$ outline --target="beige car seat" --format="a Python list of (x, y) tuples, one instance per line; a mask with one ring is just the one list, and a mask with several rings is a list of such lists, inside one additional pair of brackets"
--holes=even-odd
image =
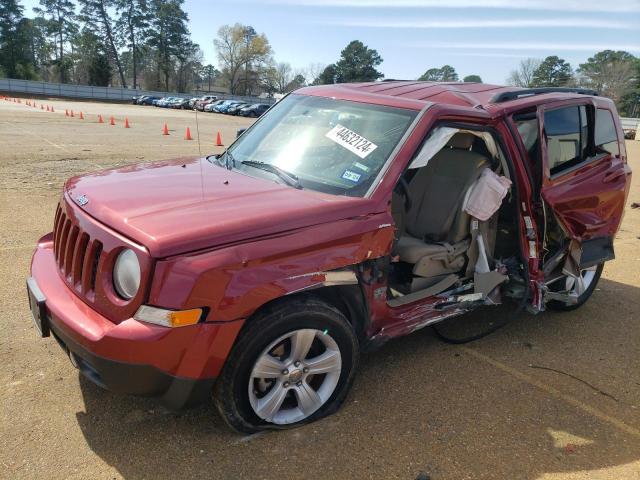
[[(402, 226), (395, 250), (401, 261), (414, 264), (413, 271), (414, 275), (434, 280), (431, 282), (421, 282), (422, 289), (438, 282), (444, 277), (462, 270), (467, 259), (465, 254), (471, 245), (470, 228), (470, 216), (461, 209), (466, 192), (490, 163), (486, 157), (471, 150), (475, 137), (468, 133), (456, 133), (445, 147), (432, 157), (426, 166), (418, 170), (408, 185), (409, 207), (402, 219), (394, 211), (394, 216)], [(397, 197), (393, 203), (398, 204)]]

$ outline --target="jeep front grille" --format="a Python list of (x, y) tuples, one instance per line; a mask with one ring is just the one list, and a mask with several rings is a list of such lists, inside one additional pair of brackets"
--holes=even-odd
[(98, 264), (103, 248), (102, 244), (99, 240), (93, 239), (69, 218), (59, 204), (55, 215), (53, 235), (54, 241), (54, 253), (57, 264), (63, 277), (69, 285), (84, 295), (90, 294), (94, 291), (96, 283)]

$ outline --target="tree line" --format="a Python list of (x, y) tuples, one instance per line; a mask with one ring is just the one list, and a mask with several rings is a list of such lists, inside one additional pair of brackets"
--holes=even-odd
[(188, 26), (188, 17), (183, 8), (183, 0), (48, 0), (40, 0), (38, 8), (34, 8), (35, 18), (28, 18), (18, 0), (1, 0), (0, 5), (0, 75), (12, 78), (105, 86), (111, 85), (125, 87), (185, 91), (207, 74), (207, 69), (202, 63), (203, 56), (198, 45), (191, 41)]
[[(114, 86), (183, 92), (196, 90), (209, 91), (221, 87), (233, 94), (246, 95), (285, 93), (306, 85), (374, 81), (385, 77), (378, 69), (383, 60), (378, 51), (357, 40), (351, 41), (341, 52), (337, 61), (328, 65), (313, 63), (302, 69), (294, 69), (289, 63), (276, 61), (268, 38), (251, 26), (238, 23), (220, 27), (213, 41), (219, 66), (205, 65), (200, 47), (192, 41), (188, 26), (188, 16), (183, 7), (183, 0), (40, 0), (33, 19), (26, 17), (19, 0), (0, 0), (0, 76), (15, 78), (104, 86)], [(529, 58), (522, 61), (506, 80), (506, 84), (529, 88), (540, 87), (577, 86), (591, 88), (613, 99), (622, 115), (640, 116), (640, 59), (627, 52), (604, 50), (592, 56), (574, 70), (570, 64), (556, 55), (541, 60)], [(445, 82), (459, 82), (460, 78), (452, 65), (427, 69), (417, 80)], [(478, 74), (463, 77), (462, 82), (483, 82)]]
[(574, 70), (569, 62), (557, 56), (549, 56), (542, 60), (530, 58), (521, 61), (517, 69), (513, 70), (507, 80), (508, 84), (527, 88), (544, 87), (579, 87), (590, 88), (613, 100), (622, 116), (636, 117), (640, 116), (640, 59), (625, 51), (603, 50), (588, 58), (586, 62), (582, 63)]

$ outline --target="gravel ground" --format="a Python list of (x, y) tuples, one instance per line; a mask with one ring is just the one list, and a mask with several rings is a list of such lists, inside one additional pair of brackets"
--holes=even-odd
[[(294, 430), (243, 437), (228, 430), (210, 404), (181, 414), (170, 413), (151, 400), (111, 394), (80, 377), (53, 339), (37, 340), (27, 307), (24, 283), (34, 242), (52, 228), (54, 210), (64, 180), (70, 175), (128, 163), (198, 154), (197, 142), (182, 139), (187, 125), (196, 137), (195, 113), (126, 105), (49, 101), (57, 113), (42, 112), (37, 108), (0, 101), (0, 259), (2, 322), (0, 341), (0, 478), (149, 479), (202, 478), (231, 479), (336, 478), (414, 479), (422, 472), (433, 479), (640, 479), (640, 209), (630, 209), (631, 202), (640, 202), (639, 176), (636, 172), (623, 225), (616, 241), (616, 259), (608, 264), (593, 299), (576, 312), (521, 315), (491, 336), (463, 347), (442, 344), (428, 328), (392, 342), (365, 357), (353, 390), (343, 408), (331, 418)], [(211, 114), (198, 114), (203, 153), (213, 153), (215, 134), (220, 129), (224, 140), (233, 139), (236, 129), (251, 124), (250, 120)], [(640, 142), (628, 141), (631, 167), (640, 173)], [(97, 115), (115, 116), (116, 126), (97, 123)], [(480, 311), (473, 315), (508, 315), (505, 310)], [(563, 371), (588, 383), (557, 372), (534, 367), (545, 367)], [(64, 109), (74, 109), (75, 118), (65, 118)], [(165, 120), (172, 134), (160, 135)], [(122, 127), (126, 115), (132, 128)], [(86, 120), (76, 117), (81, 109)]]

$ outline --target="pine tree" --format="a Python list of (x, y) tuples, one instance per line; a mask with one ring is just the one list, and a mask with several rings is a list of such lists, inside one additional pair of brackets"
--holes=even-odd
[(354, 40), (347, 45), (342, 51), (340, 60), (335, 65), (338, 83), (374, 81), (384, 76), (381, 72), (377, 71), (376, 67), (381, 64), (383, 60), (375, 49), (370, 49), (360, 41)]
[(116, 25), (116, 31), (125, 39), (131, 55), (131, 62), (133, 82), (133, 88), (137, 89), (138, 70), (140, 62), (141, 47), (147, 40), (150, 19), (149, 8), (146, 0), (115, 0), (116, 7), (118, 11), (119, 15)]
[(170, 84), (170, 77), (173, 72), (173, 58), (180, 53), (185, 46), (190, 41), (187, 26), (188, 17), (182, 8), (184, 0), (151, 0), (151, 17), (149, 33), (149, 45), (155, 49), (157, 66), (157, 84), (162, 86), (165, 90), (169, 90)]
[(108, 86), (112, 75), (111, 65), (110, 64), (107, 55), (103, 52), (97, 52), (93, 58), (88, 70), (89, 76), (89, 85), (100, 86)]
[(54, 63), (58, 69), (60, 83), (66, 83), (69, 79), (69, 73), (73, 66), (71, 60), (66, 57), (65, 48), (70, 38), (79, 31), (75, 23), (77, 18), (75, 10), (75, 4), (70, 0), (40, 0), (40, 8), (34, 8), (34, 11), (47, 21), (46, 22), (48, 33), (55, 38), (56, 48), (56, 59)]
[(557, 56), (549, 56), (544, 59), (533, 73), (532, 86), (537, 87), (557, 87), (566, 86), (572, 79), (573, 73), (570, 64)]
[(32, 79), (36, 77), (35, 67), (31, 50), (31, 39), (30, 30), (31, 20), (23, 17), (23, 7), (18, 4), (17, 0), (3, 0), (0, 4), (0, 67), (5, 75), (11, 78)]
[(126, 89), (126, 82), (124, 72), (117, 47), (118, 47), (114, 33), (114, 21), (110, 16), (109, 11), (114, 9), (116, 5), (115, 0), (78, 0), (81, 7), (81, 13), (80, 18), (85, 22), (85, 26), (89, 28), (94, 32), (101, 35), (102, 41), (107, 48), (109, 55), (116, 65), (120, 79), (121, 86)]

